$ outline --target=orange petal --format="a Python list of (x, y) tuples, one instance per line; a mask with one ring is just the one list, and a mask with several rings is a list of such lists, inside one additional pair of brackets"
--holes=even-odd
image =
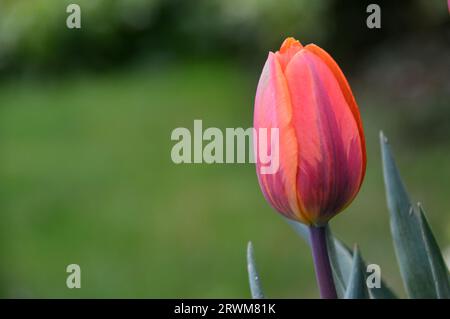
[(284, 40), (279, 50), (275, 53), (280, 63), (282, 70), (284, 70), (287, 65), (294, 55), (302, 49), (303, 47), (299, 41), (291, 37), (289, 37)]

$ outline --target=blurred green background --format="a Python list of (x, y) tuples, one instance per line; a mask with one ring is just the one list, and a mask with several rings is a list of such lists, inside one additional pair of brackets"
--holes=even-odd
[[(361, 192), (352, 205), (330, 223), (338, 236), (349, 244), (358, 243), (367, 262), (380, 264), (383, 276), (400, 296), (404, 295), (391, 240), (381, 171), (378, 133), (381, 128), (389, 138), (401, 172), (413, 198), (422, 202), (442, 249), (450, 243), (450, 104), (450, 25), (446, 0), (376, 1), (381, 7), (382, 29), (370, 30), (365, 26), (367, 1), (202, 0), (198, 1), (128, 0), (80, 0), (82, 29), (66, 28), (66, 6), (73, 1), (49, 0), (0, 0), (0, 296), (5, 297), (199, 297), (249, 297), (245, 258), (246, 243), (252, 239), (263, 285), (268, 297), (318, 297), (308, 245), (267, 205), (258, 186), (253, 164), (176, 165), (170, 160), (171, 132), (176, 127), (192, 128), (194, 119), (202, 119), (204, 127), (251, 127), (256, 83), (269, 50), (276, 50), (286, 36), (294, 36), (305, 44), (314, 42), (332, 54), (348, 77), (362, 113), (368, 149), (367, 175)], [(66, 265), (73, 263), (81, 265), (82, 289), (66, 288)]]

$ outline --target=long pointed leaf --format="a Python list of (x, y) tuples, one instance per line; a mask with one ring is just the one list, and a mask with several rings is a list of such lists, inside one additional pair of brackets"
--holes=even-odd
[(344, 298), (348, 281), (350, 277), (352, 264), (352, 255), (350, 250), (343, 243), (338, 240), (333, 236), (329, 226), (327, 226), (327, 246), (335, 284), (337, 293), (339, 298)]
[(347, 287), (345, 295), (345, 299), (369, 299), (369, 295), (368, 290), (366, 283), (365, 266), (362, 260), (358, 249), (356, 245), (355, 246), (353, 254), (352, 270)]
[(426, 219), (422, 206), (418, 202), (419, 213), (423, 239), (424, 239), (425, 245), (429, 258), (432, 273), (436, 290), (437, 297), (443, 299), (450, 299), (450, 291), (449, 272), (442, 255), (436, 240)]
[(390, 221), (395, 250), (404, 284), (409, 297), (414, 298), (436, 298), (437, 296), (432, 272), (426, 247), (422, 235), (422, 230), (419, 216), (412, 205), (393, 158), (387, 139), (380, 131), (380, 139), (383, 169), (386, 192), (387, 202), (390, 213)]
[(253, 246), (251, 242), (249, 242), (247, 248), (247, 264), (249, 279), (251, 294), (253, 299), (262, 299), (264, 298), (264, 294), (262, 289), (261, 286), (260, 280), (256, 269), (254, 257)]

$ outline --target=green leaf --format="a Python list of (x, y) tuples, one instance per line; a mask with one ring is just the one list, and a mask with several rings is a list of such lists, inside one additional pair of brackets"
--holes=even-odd
[(372, 299), (397, 299), (397, 297), (393, 291), (387, 286), (385, 282), (381, 278), (381, 283), (379, 288), (373, 287), (375, 288), (369, 288), (369, 292)]
[[(341, 241), (333, 236), (329, 226), (327, 228), (327, 243), (330, 260), (337, 293), (339, 298), (344, 298), (347, 286), (352, 270), (352, 264), (353, 256), (351, 250)], [(397, 299), (395, 295), (382, 279), (380, 288), (373, 288), (369, 289), (372, 298), (377, 299)], [(308, 227), (298, 222), (287, 219), (286, 220), (294, 229), (299, 235), (309, 243), (310, 241)]]
[(365, 265), (361, 258), (359, 251), (356, 245), (355, 246), (353, 254), (352, 269), (348, 283), (345, 295), (345, 299), (369, 299), (369, 294), (368, 289), (366, 283), (366, 278)]
[[(382, 160), (387, 202), (390, 214), (391, 231), (393, 238), (395, 250), (401, 273), (407, 293), (410, 298), (437, 298), (442, 291), (438, 293), (441, 288), (436, 288), (435, 279), (433, 272), (432, 263), (438, 260), (431, 255), (439, 254), (436, 242), (431, 240), (428, 234), (425, 239), (423, 233), (431, 233), (431, 231), (423, 224), (419, 210), (415, 205), (412, 205), (395, 163), (386, 137), (380, 131), (380, 137)], [(442, 270), (437, 270), (440, 274)], [(439, 275), (440, 280), (443, 275)], [(428, 251), (432, 248), (432, 252)]]
[(441, 299), (450, 299), (450, 291), (449, 272), (436, 240), (426, 219), (425, 214), (422, 207), (420, 203), (418, 203), (420, 222), (422, 232), (422, 236), (425, 243), (425, 247), (428, 255), (432, 274), (436, 290), (437, 297)]
[(248, 271), (249, 279), (251, 294), (253, 299), (263, 299), (264, 295), (256, 268), (255, 263), (254, 257), (253, 246), (251, 242), (249, 242), (247, 248), (247, 267)]
[[(347, 286), (351, 276), (353, 259), (353, 255), (349, 247), (341, 241), (333, 236), (330, 228), (328, 225), (327, 237), (329, 254), (337, 291), (340, 298), (344, 298)], [(381, 279), (379, 288), (369, 288), (370, 296), (374, 299), (397, 299), (395, 295), (385, 282)], [(365, 270), (366, 268), (366, 263), (362, 260)], [(366, 279), (368, 274), (365, 272)]]
[(327, 226), (327, 246), (334, 279), (336, 289), (338, 296), (340, 299), (344, 298), (348, 281), (350, 277), (352, 264), (352, 255), (350, 250), (344, 244), (334, 237), (329, 226)]

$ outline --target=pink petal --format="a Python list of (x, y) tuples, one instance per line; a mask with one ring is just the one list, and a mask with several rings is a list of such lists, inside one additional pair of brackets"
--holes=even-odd
[[(258, 179), (262, 190), (266, 198), (276, 210), (290, 218), (305, 220), (300, 214), (297, 202), (296, 187), (297, 163), (297, 141), (295, 135), (295, 131), (292, 124), (292, 110), (288, 88), (281, 66), (275, 54), (270, 52), (260, 78), (255, 99), (254, 126), (257, 133), (260, 128), (267, 128), (269, 132), (271, 128), (279, 128), (279, 168), (277, 172), (273, 174), (261, 174), (261, 162), (257, 153), (255, 157)], [(253, 141), (257, 142), (256, 135)]]

